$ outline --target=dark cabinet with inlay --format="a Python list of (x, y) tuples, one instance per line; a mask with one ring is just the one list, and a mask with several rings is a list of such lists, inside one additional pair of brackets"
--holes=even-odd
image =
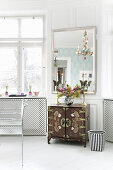
[(85, 148), (86, 146), (87, 136), (87, 132), (89, 129), (89, 119), (90, 105), (88, 105), (85, 107), (80, 104), (74, 104), (70, 106), (64, 105), (60, 105), (48, 106), (48, 143), (50, 143), (51, 138), (56, 139), (66, 140), (71, 141), (79, 141), (83, 142)]

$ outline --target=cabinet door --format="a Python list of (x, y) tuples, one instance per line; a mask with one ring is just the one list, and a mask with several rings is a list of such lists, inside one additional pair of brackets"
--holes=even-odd
[(48, 132), (51, 137), (58, 137), (60, 138), (65, 137), (65, 108), (56, 106), (49, 106), (48, 111)]
[(77, 107), (79, 108), (75, 107), (69, 107), (71, 108), (66, 108), (66, 137), (69, 138), (78, 138), (82, 137), (83, 134), (85, 134), (85, 110), (83, 110), (81, 106), (81, 108)]

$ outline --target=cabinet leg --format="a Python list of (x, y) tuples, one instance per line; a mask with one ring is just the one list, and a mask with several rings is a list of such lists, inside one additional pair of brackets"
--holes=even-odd
[(83, 141), (83, 144), (85, 148), (86, 146), (86, 141)]
[(48, 136), (48, 144), (50, 144), (51, 137), (50, 139)]
[(86, 147), (86, 141), (84, 144), (84, 147)]

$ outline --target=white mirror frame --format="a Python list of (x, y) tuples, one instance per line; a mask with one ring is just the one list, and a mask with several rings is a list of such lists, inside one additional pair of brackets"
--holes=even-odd
[[(96, 37), (96, 33), (97, 29), (96, 31), (96, 26), (89, 26), (85, 27), (78, 27), (70, 28), (56, 29), (52, 30), (52, 59), (51, 57), (52, 61), (52, 81), (51, 79), (52, 87), (52, 93), (56, 93), (57, 92), (53, 91), (53, 74), (54, 60), (54, 33), (57, 32), (64, 32), (68, 31), (81, 30), (85, 30), (92, 29), (94, 33), (93, 36), (93, 42), (94, 46), (93, 55), (94, 53), (93, 62), (93, 74), (95, 77), (95, 91), (93, 92), (89, 92), (86, 94), (96, 94), (97, 88), (97, 70), (96, 72), (97, 68), (96, 66), (97, 58), (97, 48)], [(65, 57), (61, 57), (60, 57), (60, 61), (61, 59), (62, 58), (62, 61)], [(70, 77), (69, 75), (70, 79), (69, 81), (71, 81), (71, 75)], [(70, 61), (71, 63), (71, 60), (67, 62), (69, 64)], [(71, 68), (69, 65), (70, 69), (71, 69)], [(66, 59), (67, 61), (67, 58)]]

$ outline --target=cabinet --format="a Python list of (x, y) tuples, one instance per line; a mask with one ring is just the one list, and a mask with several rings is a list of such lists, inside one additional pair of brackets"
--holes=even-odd
[(85, 148), (86, 146), (87, 136), (87, 132), (89, 129), (89, 119), (90, 105), (88, 105), (85, 107), (84, 107), (80, 104), (74, 104), (70, 106), (64, 105), (58, 105), (48, 106), (48, 145), (50, 142), (51, 138), (56, 139), (66, 140), (71, 141), (79, 141), (83, 142)]

